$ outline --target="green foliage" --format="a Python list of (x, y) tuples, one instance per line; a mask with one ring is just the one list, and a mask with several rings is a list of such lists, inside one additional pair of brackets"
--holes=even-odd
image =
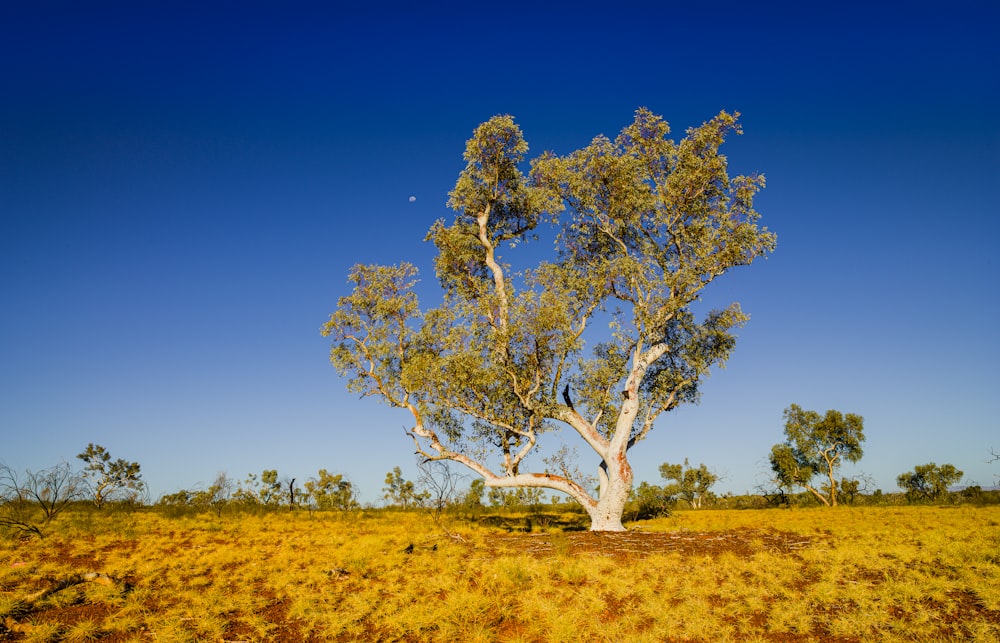
[(319, 469), (318, 478), (308, 480), (305, 484), (306, 492), (314, 505), (320, 509), (350, 510), (358, 508), (357, 491), (351, 482), (341, 474), (331, 474), (325, 469)]
[[(786, 442), (772, 446), (769, 461), (779, 487), (789, 490), (799, 487), (805, 488), (825, 505), (836, 505), (838, 493), (834, 474), (843, 461), (857, 462), (863, 455), (861, 444), (864, 440), (863, 418), (859, 415), (849, 413), (845, 415), (835, 410), (828, 410), (825, 416), (820, 416), (817, 412), (804, 410), (797, 405), (793, 404), (784, 411)], [(811, 485), (811, 480), (818, 473), (824, 473), (829, 480), (825, 495)]]
[[(652, 430), (657, 417), (681, 404), (697, 400), (699, 384), (713, 366), (723, 366), (735, 346), (734, 330), (748, 319), (736, 303), (698, 319), (691, 308), (710, 283), (734, 267), (747, 265), (775, 249), (775, 235), (759, 225), (752, 199), (764, 184), (763, 176), (731, 176), (719, 148), (729, 133), (740, 133), (736, 114), (721, 113), (675, 142), (664, 119), (642, 108), (616, 139), (598, 136), (589, 146), (562, 157), (547, 152), (532, 162), (529, 176), (520, 171), (529, 147), (511, 116), (497, 116), (477, 127), (463, 154), (466, 165), (448, 198), (456, 218), (434, 223), (426, 237), (436, 246), (435, 272), (444, 294), (441, 306), (421, 310), (415, 291), (417, 268), (405, 262), (394, 266), (354, 266), (350, 272), (351, 294), (340, 298), (322, 333), (333, 340), (330, 358), (350, 390), (407, 410), (414, 418), (411, 436), (423, 457), (451, 459), (468, 467), (494, 488), (547, 487), (573, 498), (609, 528), (620, 528), (620, 516), (633, 480), (626, 453)], [(523, 469), (544, 434), (562, 430), (574, 433), (598, 455), (600, 494), (593, 498), (587, 478), (568, 467), (532, 474)], [(521, 245), (535, 239), (545, 221), (556, 225), (555, 245), (548, 258), (533, 265), (522, 259)]]
[(262, 505), (266, 507), (280, 505), (285, 497), (283, 485), (279, 480), (277, 470), (268, 470), (264, 469), (259, 477), (251, 472), (245, 481), (241, 483), (235, 492), (233, 500), (238, 503), (245, 505)]
[(856, 479), (851, 479), (845, 478), (841, 480), (839, 487), (838, 497), (844, 504), (853, 504), (860, 493), (860, 481)]
[(161, 496), (157, 504), (161, 507), (168, 509), (171, 515), (183, 514), (189, 512), (213, 511), (216, 515), (221, 516), (223, 509), (233, 505), (233, 481), (224, 473), (219, 473), (214, 481), (208, 488), (199, 490), (189, 490), (183, 489), (177, 492)]
[(413, 482), (405, 480), (402, 476), (401, 469), (397, 466), (391, 471), (387, 473), (383, 490), (383, 498), (391, 506), (396, 506), (404, 509), (416, 506), (420, 506), (431, 496), (426, 490), (418, 490)]
[(626, 508), (626, 515), (632, 520), (645, 520), (669, 516), (671, 507), (674, 503), (673, 498), (661, 487), (643, 481), (633, 491), (629, 502)]
[(95, 505), (100, 509), (107, 501), (115, 498), (134, 501), (145, 491), (145, 484), (141, 477), (141, 468), (138, 462), (129, 462), (120, 458), (112, 462), (110, 453), (102, 446), (89, 443), (85, 451), (76, 456), (87, 465), (82, 475), (89, 482)]
[(897, 483), (900, 488), (905, 490), (907, 499), (911, 501), (920, 500), (938, 500), (946, 494), (949, 487), (960, 481), (964, 473), (950, 464), (938, 465), (932, 462), (927, 464), (916, 466), (913, 471), (900, 474), (897, 479)]
[(686, 458), (683, 465), (664, 463), (659, 466), (660, 475), (669, 483), (664, 488), (664, 493), (670, 497), (678, 496), (686, 501), (691, 507), (696, 509), (701, 508), (705, 500), (710, 500), (713, 496), (710, 490), (713, 485), (719, 480), (719, 476), (710, 471), (704, 464), (700, 464), (698, 468), (691, 468)]
[(488, 491), (487, 496), (490, 505), (495, 508), (513, 509), (538, 508), (543, 501), (543, 490), (540, 488), (517, 488), (513, 489), (497, 488), (493, 488)]
[(481, 479), (474, 479), (471, 483), (469, 488), (462, 498), (462, 506), (467, 509), (474, 510), (479, 510), (482, 506), (483, 497), (485, 490), (485, 482)]

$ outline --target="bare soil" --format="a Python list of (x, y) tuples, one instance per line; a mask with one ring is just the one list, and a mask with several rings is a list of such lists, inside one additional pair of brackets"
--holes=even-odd
[(668, 533), (632, 530), (624, 532), (572, 532), (564, 534), (537, 533), (513, 534), (497, 536), (496, 546), (507, 553), (524, 552), (539, 556), (545, 556), (553, 552), (555, 547), (568, 547), (568, 554), (578, 554), (599, 555), (624, 560), (658, 554), (675, 553), (685, 556), (716, 556), (727, 553), (742, 557), (748, 557), (760, 551), (769, 551), (777, 553), (791, 553), (812, 544), (815, 539), (801, 535), (769, 529), (755, 529), (744, 528), (721, 532), (698, 533), (685, 531)]

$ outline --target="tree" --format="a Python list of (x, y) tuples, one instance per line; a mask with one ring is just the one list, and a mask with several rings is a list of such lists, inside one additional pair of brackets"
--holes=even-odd
[[(302, 488), (295, 486), (296, 479), (293, 477), (283, 477), (280, 483), (281, 488), (287, 492), (287, 498), (289, 510), (294, 510), (297, 505), (297, 501), (302, 494)], [(280, 496), (278, 501), (280, 504)]]
[(415, 505), (419, 505), (430, 497), (428, 492), (418, 492), (413, 482), (405, 480), (402, 476), (401, 470), (398, 466), (386, 474), (383, 498), (388, 501), (390, 505), (402, 507), (404, 509)]
[(417, 464), (419, 473), (417, 481), (422, 491), (427, 497), (427, 502), (430, 508), (439, 513), (459, 500), (459, 484), (467, 477), (454, 472), (447, 461), (421, 460)]
[(190, 504), (200, 509), (212, 509), (220, 518), (223, 509), (229, 502), (232, 491), (233, 483), (225, 472), (219, 472), (212, 484), (207, 489), (195, 492), (190, 498)]
[[(219, 472), (212, 484), (205, 489), (188, 490), (184, 489), (171, 494), (166, 494), (160, 497), (158, 504), (169, 507), (191, 507), (199, 511), (213, 510), (217, 516), (221, 517), (223, 509), (229, 505), (233, 498), (233, 491), (234, 483), (225, 472)], [(246, 502), (245, 492), (241, 488), (236, 495), (238, 500)]]
[[(448, 199), (457, 214), (452, 222), (436, 221), (426, 236), (436, 247), (435, 272), (444, 294), (441, 305), (422, 311), (415, 290), (417, 268), (406, 262), (391, 266), (355, 265), (350, 272), (351, 294), (340, 298), (322, 333), (332, 339), (331, 361), (355, 393), (376, 397), (413, 415), (410, 436), (423, 458), (452, 460), (468, 467), (492, 488), (548, 488), (573, 498), (589, 513), (592, 530), (623, 530), (621, 517), (634, 480), (627, 453), (648, 436), (661, 414), (699, 398), (699, 384), (713, 366), (723, 366), (736, 344), (733, 330), (749, 319), (736, 303), (697, 317), (693, 308), (709, 284), (734, 267), (748, 265), (775, 248), (775, 235), (759, 225), (752, 199), (765, 183), (762, 176), (728, 176), (726, 157), (718, 152), (727, 135), (740, 132), (736, 114), (721, 113), (675, 142), (664, 119), (642, 108), (614, 140), (598, 135), (587, 147), (562, 157), (547, 153), (532, 162), (529, 176), (521, 171), (528, 147), (511, 116), (496, 116), (478, 127), (465, 147), (466, 165)], [(582, 480), (561, 471), (527, 471), (528, 458), (541, 449), (540, 438), (549, 434), (553, 450), (567, 433), (580, 440), (596, 455), (599, 486), (595, 497)], [(546, 221), (555, 226), (554, 253), (531, 267), (537, 253), (521, 253), (522, 247), (538, 238)]]
[(668, 496), (679, 496), (688, 502), (691, 507), (696, 509), (701, 508), (704, 500), (712, 496), (710, 489), (719, 479), (718, 475), (711, 472), (703, 463), (696, 469), (690, 467), (687, 458), (682, 465), (665, 463), (659, 466), (660, 475), (670, 484), (665, 486), (664, 493)]
[(903, 473), (897, 477), (897, 485), (906, 491), (907, 498), (911, 500), (923, 499), (930, 500), (937, 500), (947, 492), (949, 487), (960, 481), (964, 473), (950, 464), (946, 464), (939, 466), (932, 462), (927, 464), (916, 466), (913, 471)]
[(318, 478), (311, 478), (304, 484), (306, 492), (316, 506), (321, 509), (350, 510), (358, 507), (357, 492), (351, 481), (347, 480), (342, 474), (332, 474), (325, 469), (319, 469)]
[(838, 494), (840, 499), (848, 504), (853, 504), (860, 491), (860, 481), (856, 479), (843, 478), (840, 483), (840, 488)]
[(100, 508), (109, 500), (118, 497), (135, 501), (144, 490), (145, 484), (141, 477), (139, 462), (129, 462), (120, 458), (112, 462), (110, 453), (102, 446), (89, 443), (85, 451), (75, 456), (87, 465), (82, 474), (90, 486), (95, 505)]
[(641, 520), (662, 517), (670, 515), (670, 508), (674, 500), (662, 487), (642, 481), (633, 491), (629, 505), (629, 514), (633, 520)]
[[(825, 416), (820, 416), (817, 412), (804, 410), (795, 403), (784, 411), (786, 442), (773, 445), (770, 456), (770, 463), (779, 486), (788, 489), (798, 486), (806, 489), (827, 506), (837, 506), (837, 483), (834, 474), (843, 461), (857, 462), (863, 455), (861, 444), (865, 440), (862, 416), (850, 413), (844, 414), (835, 410), (828, 410)], [(824, 473), (829, 480), (824, 493), (811, 485), (811, 481), (817, 473)]]
[(22, 478), (16, 471), (4, 464), (0, 463), (0, 527), (9, 528), (24, 534), (34, 534), (43, 538), (42, 528), (51, 522), (72, 502), (83, 495), (85, 483), (81, 476), (73, 470), (69, 464), (64, 463), (36, 472), (27, 470)]
[(461, 501), (464, 508), (474, 510), (482, 507), (482, 501), (485, 490), (485, 484), (484, 480), (480, 478), (476, 478), (470, 483), (470, 487), (463, 496)]
[(250, 473), (245, 481), (237, 490), (235, 494), (236, 500), (243, 504), (250, 505), (260, 504), (265, 506), (280, 505), (285, 494), (285, 490), (287, 486), (289, 498), (294, 499), (294, 479), (290, 482), (279, 480), (278, 470), (263, 470), (259, 478), (256, 474)]

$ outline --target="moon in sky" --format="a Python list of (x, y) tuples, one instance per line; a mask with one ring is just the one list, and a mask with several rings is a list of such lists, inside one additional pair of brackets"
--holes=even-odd
[(416, 201), (416, 197), (414, 196), (410, 196), (408, 199), (409, 202), (412, 203)]

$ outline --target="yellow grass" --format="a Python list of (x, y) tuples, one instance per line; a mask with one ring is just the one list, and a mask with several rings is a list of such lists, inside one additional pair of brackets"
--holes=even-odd
[[(548, 529), (543, 533), (510, 533), (505, 529), (452, 521), (447, 533), (425, 514), (398, 512), (167, 518), (150, 512), (127, 516), (84, 516), (58, 524), (44, 540), (0, 541), (0, 639), (35, 641), (300, 641), (813, 641), (1000, 641), (1000, 507), (903, 507), (679, 512), (672, 517), (634, 524), (630, 541)], [(30, 599), (61, 580), (96, 571), (115, 583), (80, 582), (35, 600)]]

